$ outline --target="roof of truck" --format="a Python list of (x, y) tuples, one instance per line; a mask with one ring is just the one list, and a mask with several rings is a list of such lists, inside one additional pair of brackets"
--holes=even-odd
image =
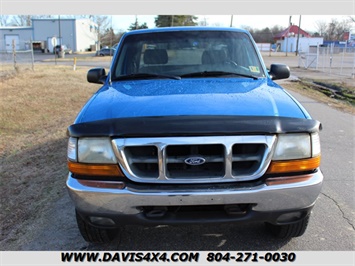
[(140, 29), (132, 31), (125, 33), (129, 35), (134, 34), (147, 33), (154, 32), (164, 32), (171, 31), (169, 32), (178, 31), (227, 31), (240, 32), (249, 33), (246, 30), (232, 27), (213, 27), (193, 26), (180, 26), (176, 27), (163, 27), (147, 29)]

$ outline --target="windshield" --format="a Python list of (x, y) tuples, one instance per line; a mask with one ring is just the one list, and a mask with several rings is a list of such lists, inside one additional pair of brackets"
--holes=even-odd
[(256, 78), (265, 76), (261, 63), (250, 38), (245, 32), (222, 31), (177, 31), (155, 32), (129, 35), (124, 40), (120, 48), (119, 54), (112, 68), (112, 80), (126, 79), (167, 78), (171, 77), (194, 78), (213, 76), (220, 77), (229, 76), (245, 78)]

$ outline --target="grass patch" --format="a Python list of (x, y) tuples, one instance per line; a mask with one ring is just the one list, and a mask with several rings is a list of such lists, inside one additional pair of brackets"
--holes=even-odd
[(355, 102), (353, 97), (355, 91), (355, 87), (350, 86), (343, 83), (331, 82), (314, 81), (307, 79), (301, 79), (296, 81), (286, 82), (283, 85), (284, 88), (295, 91), (303, 95), (328, 105), (338, 110), (352, 114), (355, 114)]
[(355, 88), (348, 85), (344, 83), (332, 83), (320, 81), (313, 81), (314, 84), (319, 85), (321, 90), (326, 94), (338, 99), (349, 102), (350, 104), (355, 105)]
[(21, 223), (27, 219), (35, 218), (37, 213), (50, 206), (51, 202), (65, 192), (65, 182), (67, 173), (66, 160), (66, 129), (72, 123), (82, 106), (100, 86), (86, 82), (86, 75), (88, 68), (79, 68), (74, 72), (70, 66), (36, 66), (35, 71), (29, 70), (20, 71), (15, 73), (5, 69), (5, 74), (0, 75), (0, 173), (1, 215), (2, 227), (0, 240), (11, 238), (18, 233), (21, 227)]

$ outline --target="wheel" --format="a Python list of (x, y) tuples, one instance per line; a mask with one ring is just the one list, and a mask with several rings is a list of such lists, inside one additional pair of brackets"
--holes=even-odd
[(276, 225), (268, 223), (266, 223), (266, 229), (277, 238), (285, 240), (290, 238), (302, 236), (305, 232), (309, 223), (310, 215), (309, 213), (305, 218), (296, 223), (284, 225)]
[(106, 243), (110, 242), (114, 239), (115, 239), (119, 232), (119, 229), (106, 229), (95, 227), (86, 222), (80, 215), (76, 210), (76, 218), (78, 227), (80, 232), (82, 236), (87, 242), (96, 243)]

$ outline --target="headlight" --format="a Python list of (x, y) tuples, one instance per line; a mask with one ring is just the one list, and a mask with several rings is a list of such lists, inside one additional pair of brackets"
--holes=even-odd
[(311, 142), (311, 138), (309, 134), (283, 134), (278, 136), (277, 146), (274, 153), (273, 160), (288, 160), (308, 158), (312, 157)]
[(109, 138), (76, 138), (70, 137), (68, 141), (68, 149), (67, 153), (68, 159), (68, 168), (71, 173), (86, 176), (95, 176), (97, 177), (102, 176), (106, 177), (109, 176), (124, 176), (119, 167), (114, 153), (112, 147), (111, 142)]
[(97, 164), (117, 163), (117, 161), (112, 148), (111, 142), (109, 138), (81, 138), (77, 139), (77, 138), (70, 137), (68, 143), (68, 158), (70, 161), (82, 163), (99, 163)]
[(111, 142), (109, 138), (79, 138), (78, 143), (78, 162), (85, 163), (117, 163), (117, 161), (113, 151)]
[(312, 171), (318, 168), (320, 164), (321, 153), (320, 146), (320, 142), (318, 133), (309, 134), (305, 133), (301, 133), (297, 134), (279, 134), (272, 160), (267, 172), (269, 174), (279, 174), (292, 173)]

